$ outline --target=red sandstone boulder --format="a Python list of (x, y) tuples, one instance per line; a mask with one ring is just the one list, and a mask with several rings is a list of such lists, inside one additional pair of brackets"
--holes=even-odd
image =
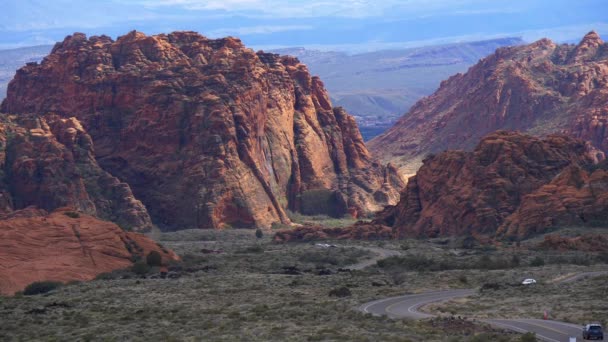
[(163, 263), (180, 259), (174, 253), (161, 247), (156, 243), (143, 235), (124, 231), (112, 222), (103, 221), (82, 213), (77, 214), (71, 209), (61, 208), (50, 214), (34, 214), (35, 210), (30, 209), (27, 213), (5, 220), (0, 220), (0, 294), (11, 295), (33, 282), (48, 280), (66, 282), (75, 280), (82, 281), (91, 280), (98, 274), (130, 266), (135, 258), (145, 257), (151, 250), (161, 253)]
[(393, 167), (384, 167), (373, 161), (364, 144), (354, 118), (340, 108), (333, 108), (322, 82), (309, 74), (308, 69), (295, 58), (249, 50), (236, 38), (211, 40), (192, 32), (178, 32), (153, 36), (132, 32), (115, 40), (105, 36), (87, 38), (84, 34), (77, 33), (58, 43), (41, 64), (31, 64), (19, 70), (9, 87), (1, 110), (17, 114), (54, 112), (65, 118), (76, 116), (95, 142), (95, 156), (102, 167), (130, 185), (136, 195), (147, 207), (154, 221), (162, 226), (173, 228), (202, 227), (268, 227), (275, 222), (290, 223), (285, 210), (299, 211), (310, 204), (302, 202), (311, 199), (310, 192), (326, 191), (326, 198), (335, 199), (324, 213), (338, 216), (351, 212), (366, 214), (397, 202), (403, 182)]

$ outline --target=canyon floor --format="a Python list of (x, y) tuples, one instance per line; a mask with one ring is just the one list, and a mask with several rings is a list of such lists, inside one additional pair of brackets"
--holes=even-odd
[[(319, 246), (317, 242), (279, 244), (272, 242), (272, 234), (267, 232), (259, 239), (252, 230), (189, 230), (170, 233), (155, 233), (150, 236), (183, 257), (183, 262), (170, 266), (166, 280), (160, 277), (156, 269), (143, 276), (127, 270), (105, 274), (93, 281), (65, 285), (44, 295), (0, 297), (0, 340), (83, 340), (136, 340), (199, 341), (271, 340), (322, 341), (331, 340), (373, 341), (519, 341), (522, 335), (496, 329), (475, 320), (487, 317), (514, 317), (541, 318), (546, 310), (554, 318), (578, 324), (589, 320), (607, 322), (608, 314), (605, 297), (608, 292), (608, 276), (559, 283), (555, 280), (577, 273), (608, 270), (606, 254), (596, 253), (543, 251), (532, 248), (538, 240), (498, 247), (470, 246), (467, 241), (448, 239), (378, 241), (326, 241), (338, 247)], [(364, 314), (357, 310), (362, 303), (391, 296), (441, 289), (458, 289), (475, 288), (478, 293), (467, 298), (427, 306), (421, 310), (437, 313), (442, 317), (420, 320), (396, 320)], [(401, 253), (362, 270), (348, 271), (343, 268), (375, 258), (372, 247)], [(518, 285), (525, 278), (535, 278), (539, 283), (529, 287)], [(599, 233), (608, 234), (607, 229), (596, 229)], [(570, 229), (569, 233), (576, 234), (576, 229)]]

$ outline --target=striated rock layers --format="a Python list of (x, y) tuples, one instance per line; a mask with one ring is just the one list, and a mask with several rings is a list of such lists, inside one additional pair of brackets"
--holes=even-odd
[(134, 198), (129, 186), (101, 169), (94, 158), (94, 150), (91, 138), (75, 118), (66, 119), (50, 114), (43, 117), (32, 115), (10, 115), (0, 114), (0, 215), (9, 216), (11, 212), (31, 206), (50, 211), (62, 207), (66, 207), (104, 219), (113, 221), (128, 230), (144, 231), (150, 229), (152, 225), (148, 212), (142, 203)]
[(548, 184), (525, 196), (519, 208), (510, 216), (506, 220), (499, 230), (497, 234), (511, 236), (524, 237), (532, 233), (541, 233), (551, 227), (560, 226), (605, 226), (608, 222), (608, 171), (600, 169), (590, 172), (582, 169), (577, 165), (572, 165), (564, 170)]
[(441, 83), (440, 88), (432, 95), (421, 100), (387, 132), (369, 142), (370, 150), (384, 161), (396, 163), (404, 174), (414, 174), (427, 154), (454, 149), (471, 150), (485, 134), (500, 130), (518, 130), (538, 136), (545, 136), (552, 133), (562, 133), (589, 141), (604, 152), (608, 152), (608, 47), (595, 32), (589, 32), (578, 45), (559, 45), (545, 39), (526, 46), (502, 48), (472, 67), (464, 74), (458, 74)]
[(101, 221), (91, 216), (82, 214), (78, 217), (70, 217), (70, 209), (60, 209), (50, 214), (43, 211), (26, 209), (15, 213), (14, 217), (0, 221), (0, 294), (11, 295), (33, 282), (47, 280), (66, 282), (76, 280), (80, 281), (91, 280), (98, 274), (130, 266), (135, 258), (144, 257), (151, 251), (160, 252), (164, 263), (179, 259), (174, 253), (163, 248), (145, 236), (137, 233), (126, 232), (111, 222)]
[(253, 51), (244, 47), (238, 39), (230, 38), (211, 40), (192, 32), (181, 32), (152, 36), (132, 32), (114, 41), (106, 36), (86, 38), (83, 34), (74, 34), (58, 44), (40, 65), (30, 64), (20, 70), (9, 86), (2, 110), (16, 114), (54, 112), (64, 117), (74, 116), (80, 120), (95, 142), (95, 156), (102, 167), (130, 185), (136, 195), (146, 206), (155, 222), (168, 228), (269, 226), (274, 222), (289, 223), (286, 210), (321, 207), (301, 202), (314, 200), (318, 196), (306, 196), (310, 191), (332, 201), (326, 212), (337, 216), (349, 212), (367, 213), (398, 201), (398, 189), (404, 185), (395, 168), (381, 166), (372, 160), (363, 142), (354, 119), (340, 108), (333, 108), (321, 80), (310, 75), (306, 67), (295, 58)]
[(427, 157), (416, 175), (411, 177), (398, 205), (388, 208), (378, 215), (375, 223), (392, 226), (396, 237), (427, 237), (472, 235), (480, 238), (491, 236), (523, 238), (535, 233), (543, 232), (546, 228), (565, 224), (589, 222), (595, 220), (607, 221), (607, 176), (605, 170), (597, 170), (590, 175), (581, 168), (591, 168), (598, 157), (603, 160), (603, 154), (581, 140), (562, 135), (551, 135), (543, 139), (533, 137), (514, 132), (499, 131), (486, 136), (472, 152), (450, 151)]

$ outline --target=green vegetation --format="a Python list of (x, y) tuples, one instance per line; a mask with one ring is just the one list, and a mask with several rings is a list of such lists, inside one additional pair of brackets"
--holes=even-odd
[(135, 263), (134, 264), (131, 269), (133, 273), (142, 276), (146, 275), (150, 270), (151, 269), (149, 265), (145, 262), (143, 261), (139, 261)]
[(160, 267), (162, 264), (162, 258), (161, 254), (157, 251), (151, 251), (146, 257), (146, 262), (148, 266), (155, 267)]
[(39, 282), (34, 282), (30, 284), (24, 289), (23, 294), (27, 296), (47, 293), (56, 289), (63, 285), (61, 282), (49, 281), (37, 281)]
[(332, 228), (347, 227), (352, 225), (358, 221), (349, 215), (347, 215), (342, 218), (335, 218), (325, 215), (303, 215), (303, 214), (290, 211), (287, 211), (288, 216), (292, 222), (299, 224), (304, 224), (317, 225), (325, 227)]
[[(162, 245), (180, 255), (183, 261), (169, 264), (166, 278), (150, 269), (145, 259), (132, 268), (101, 275), (94, 281), (59, 287), (43, 296), (7, 297), (0, 299), (0, 340), (121, 340), (136, 333), (136, 340), (196, 340), (200, 338), (212, 341), (324, 340), (381, 341), (519, 341), (522, 335), (504, 332), (473, 320), (472, 317), (541, 317), (544, 310), (549, 311), (551, 318), (578, 323), (593, 320), (608, 321), (608, 312), (602, 302), (595, 299), (608, 296), (608, 277), (601, 277), (578, 281), (574, 284), (557, 284), (552, 280), (579, 272), (606, 269), (605, 264), (598, 264), (600, 253), (536, 251), (525, 248), (460, 248), (457, 242), (410, 240), (392, 241), (329, 241), (335, 248), (318, 246), (311, 243), (273, 244), (271, 233), (257, 239), (254, 230), (190, 230), (159, 234)], [(361, 304), (372, 300), (438, 288), (482, 288), (487, 288), (471, 297), (422, 308), (447, 316), (423, 321), (395, 320), (363, 314), (355, 309)], [(386, 267), (372, 266), (360, 271), (345, 271), (345, 266), (368, 259), (372, 254), (357, 247), (378, 247), (380, 242), (384, 248), (401, 251), (403, 260), (390, 258)], [(528, 276), (537, 279), (538, 283), (531, 287), (518, 285)], [(531, 261), (538, 256), (546, 261), (545, 266), (529, 267)], [(585, 257), (592, 261), (590, 266), (570, 263)], [(421, 270), (420, 264), (445, 269), (433, 271)], [(450, 318), (454, 313), (469, 318), (461, 320)], [(494, 268), (502, 262), (510, 264), (508, 268)], [(514, 255), (519, 259), (519, 266), (514, 266)], [(552, 263), (559, 257), (564, 263)]]
[(521, 342), (535, 342), (537, 341), (536, 334), (529, 332), (524, 334), (523, 334), (520, 339)]
[(258, 228), (257, 230), (256, 228), (255, 234), (256, 238), (261, 239), (263, 236), (264, 235), (262, 230)]

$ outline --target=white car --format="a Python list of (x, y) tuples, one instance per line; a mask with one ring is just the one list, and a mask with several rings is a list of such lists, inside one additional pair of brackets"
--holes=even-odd
[(536, 280), (531, 278), (529, 278), (524, 280), (523, 279), (522, 285), (525, 285), (536, 284)]

